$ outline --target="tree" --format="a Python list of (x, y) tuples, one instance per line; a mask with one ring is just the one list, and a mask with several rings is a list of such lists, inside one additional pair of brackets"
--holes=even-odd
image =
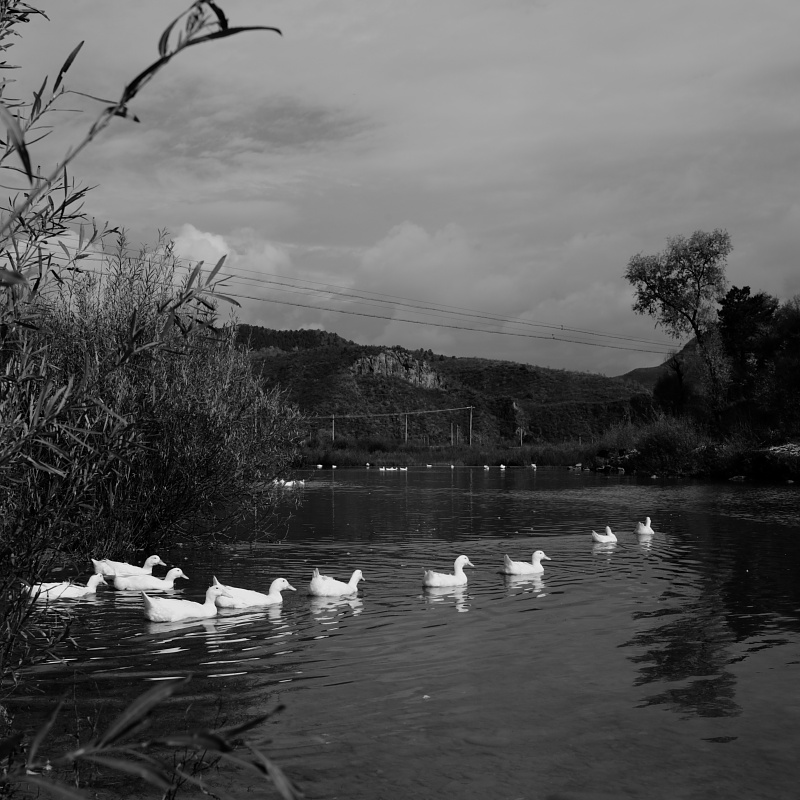
[(761, 375), (772, 360), (779, 345), (775, 316), (780, 304), (778, 299), (764, 292), (751, 295), (750, 286), (738, 287), (733, 286), (720, 302), (719, 321), (719, 330), (722, 343), (730, 359), (738, 395), (745, 400), (752, 395)]
[(710, 233), (696, 230), (688, 239), (682, 236), (668, 237), (666, 250), (656, 255), (637, 254), (630, 259), (624, 276), (635, 289), (634, 312), (653, 316), (659, 325), (671, 336), (677, 340), (689, 334), (694, 337), (705, 366), (713, 396), (719, 400), (724, 388), (725, 365), (721, 361), (715, 339), (716, 305), (722, 297), (726, 287), (725, 267), (733, 245), (726, 230), (716, 229)]
[(783, 303), (775, 315), (777, 335), (779, 343), (775, 354), (770, 391), (772, 399), (771, 405), (773, 420), (783, 437), (800, 435), (800, 406), (797, 401), (800, 391), (800, 293)]

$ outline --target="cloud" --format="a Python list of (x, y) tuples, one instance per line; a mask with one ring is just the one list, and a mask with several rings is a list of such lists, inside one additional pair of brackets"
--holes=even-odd
[[(634, 316), (622, 272), (632, 254), (659, 252), (671, 235), (723, 227), (733, 236), (730, 281), (783, 296), (797, 291), (797, 167), (800, 157), (795, 93), (800, 70), (795, 50), (800, 6), (790, 0), (773, 0), (769, 11), (744, 0), (731, 0), (725, 7), (682, 0), (664, 4), (579, 0), (571, 3), (459, 0), (327, 4), (321, 0), (240, 1), (230, 10), (231, 23), (278, 25), (285, 35), (250, 33), (188, 50), (169, 64), (134, 102), (141, 125), (119, 120), (74, 164), (84, 183), (99, 185), (86, 198), (89, 213), (125, 226), (142, 238), (165, 226), (196, 248), (220, 245), (198, 234), (213, 231), (231, 250), (230, 263), (315, 282), (302, 291), (242, 281), (241, 293), (259, 297), (247, 311), (260, 325), (329, 327), (354, 340), (427, 347), (562, 366), (617, 371), (658, 361), (656, 356), (404, 323), (304, 308), (316, 303), (369, 313), (376, 311), (337, 296), (326, 284), (479, 310), (484, 314), (659, 339), (650, 319)], [(54, 76), (74, 42), (87, 40), (68, 77), (71, 84), (96, 96), (111, 97), (152, 58), (162, 28), (184, 5), (177, 0), (162, 17), (137, 5), (79, 0), (50, 10), (52, 25), (32, 21), (14, 54)], [(36, 146), (40, 163), (56, 161), (66, 140), (55, 135)], [(80, 123), (67, 123), (66, 133), (78, 135)]]

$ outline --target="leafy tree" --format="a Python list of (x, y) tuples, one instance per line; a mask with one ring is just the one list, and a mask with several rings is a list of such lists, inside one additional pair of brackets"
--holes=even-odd
[(725, 368), (716, 339), (716, 305), (723, 295), (726, 285), (725, 269), (732, 246), (729, 234), (725, 230), (717, 229), (711, 232), (696, 231), (688, 238), (683, 236), (669, 237), (664, 252), (653, 255), (637, 254), (631, 258), (624, 275), (635, 289), (634, 311), (654, 317), (657, 325), (663, 327), (667, 334), (678, 340), (687, 335), (695, 338), (705, 366), (713, 397), (719, 399), (724, 388)]
[(770, 363), (779, 344), (776, 327), (775, 314), (781, 302), (763, 291), (751, 296), (750, 286), (738, 287), (733, 286), (720, 302), (719, 319), (719, 334), (726, 352), (731, 360), (733, 372), (733, 386), (739, 398), (745, 399), (752, 395), (759, 377)]
[(666, 369), (658, 379), (653, 389), (653, 398), (662, 409), (676, 416), (680, 416), (686, 413), (697, 398), (697, 393), (694, 387), (696, 382), (691, 379), (693, 364), (696, 360), (696, 356), (693, 350), (689, 351), (686, 349), (680, 353), (673, 353), (665, 363)]
[(800, 295), (796, 295), (787, 301), (776, 311), (775, 319), (778, 342), (775, 354), (771, 379), (772, 419), (778, 423), (779, 432), (783, 437), (800, 435), (800, 404), (797, 399), (800, 395)]

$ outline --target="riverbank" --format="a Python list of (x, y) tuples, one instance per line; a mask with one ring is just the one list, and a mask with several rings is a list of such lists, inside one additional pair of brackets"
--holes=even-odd
[(619, 441), (544, 443), (519, 447), (458, 447), (436, 448), (405, 446), (394, 449), (376, 450), (353, 446), (303, 450), (300, 466), (307, 468), (355, 467), (431, 466), (528, 467), (532, 465), (664, 477), (687, 477), (711, 480), (730, 480), (772, 483), (800, 482), (800, 444), (788, 443), (767, 447), (758, 447), (735, 440), (714, 442), (684, 427), (676, 437), (675, 430), (651, 430), (648, 436), (642, 436), (621, 446)]

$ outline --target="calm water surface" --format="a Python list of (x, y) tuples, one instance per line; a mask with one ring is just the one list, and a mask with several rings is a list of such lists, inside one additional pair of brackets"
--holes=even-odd
[[(224, 583), (265, 591), (274, 577), (284, 576), (297, 588), (279, 609), (225, 613), (213, 621), (175, 625), (146, 622), (139, 597), (102, 588), (96, 599), (64, 604), (74, 616), (73, 635), (83, 649), (63, 652), (68, 660), (36, 668), (36, 692), (16, 700), (16, 712), (35, 721), (68, 686), (80, 706), (100, 703), (106, 720), (157, 679), (194, 674), (186, 692), (166, 705), (158, 719), (167, 731), (188, 724), (233, 723), (285, 703), (286, 710), (248, 736), (281, 764), (310, 798), (649, 798), (792, 798), (798, 796), (800, 731), (800, 491), (794, 486), (766, 488), (656, 481), (549, 470), (413, 469), (403, 473), (373, 469), (311, 472), (302, 493), (304, 500), (283, 542), (212, 553), (178, 550), (161, 556), (191, 576), (178, 596), (200, 600), (214, 574)], [(344, 580), (358, 567), (366, 577), (357, 599), (335, 602), (309, 598), (307, 588), (313, 567)], [(452, 571), (452, 561), (463, 552), (473, 563), (467, 588), (426, 594), (420, 585), (424, 568)], [(539, 580), (509, 579), (500, 574), (504, 554), (527, 561), (536, 548), (552, 557)], [(609, 524), (619, 537), (617, 545), (593, 545), (589, 532)], [(650, 515), (656, 535), (642, 542), (633, 533), (636, 521)], [(233, 794), (252, 797), (252, 781), (234, 776)]]

